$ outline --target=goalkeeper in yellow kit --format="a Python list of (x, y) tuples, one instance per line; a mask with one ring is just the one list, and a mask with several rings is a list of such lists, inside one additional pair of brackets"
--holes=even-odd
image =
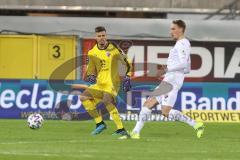
[(87, 76), (86, 80), (92, 84), (83, 92), (80, 98), (84, 107), (89, 114), (94, 119), (96, 123), (96, 127), (92, 133), (92, 135), (96, 135), (100, 133), (105, 129), (106, 129), (106, 125), (103, 121), (102, 116), (98, 112), (96, 107), (98, 103), (103, 102), (105, 106), (117, 127), (117, 129), (113, 134), (123, 135), (127, 135), (127, 131), (124, 128), (120, 116), (116, 107), (116, 97), (118, 93), (120, 86), (120, 77), (118, 68), (118, 61), (120, 61), (125, 65), (127, 69), (126, 74), (123, 80), (123, 88), (125, 92), (129, 91), (131, 87), (130, 80), (130, 76), (131, 66), (125, 54), (116, 46), (107, 40), (106, 28), (100, 26), (95, 28), (96, 38), (96, 43), (92, 49), (88, 51), (88, 57)]

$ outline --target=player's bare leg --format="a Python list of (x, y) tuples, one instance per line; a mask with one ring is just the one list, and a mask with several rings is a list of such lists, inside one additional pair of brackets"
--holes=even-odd
[(164, 105), (162, 107), (162, 114), (166, 117), (170, 118), (176, 121), (179, 121), (185, 123), (189, 125), (195, 129), (197, 133), (197, 137), (200, 138), (202, 137), (204, 131), (204, 127), (203, 123), (199, 122), (197, 122), (189, 117), (185, 115), (181, 112), (172, 108), (172, 106), (168, 106)]
[[(199, 123), (194, 121), (194, 120), (189, 117), (185, 115), (181, 112), (172, 108), (172, 106), (163, 105), (161, 111), (163, 116), (168, 117), (177, 121), (178, 121), (186, 123), (194, 128), (197, 132), (197, 137), (200, 138), (203, 134), (204, 130), (204, 126), (203, 123)], [(139, 115), (139, 119), (136, 124), (134, 129), (130, 132), (130, 135), (132, 139), (140, 139), (140, 132), (144, 126), (144, 125), (151, 113), (151, 109), (156, 105), (159, 103), (155, 97), (152, 98), (150, 98), (145, 102)], [(128, 137), (121, 137), (121, 139), (125, 139)]]
[[(138, 121), (137, 122), (134, 128), (130, 133), (130, 137), (133, 139), (140, 139), (140, 132), (144, 126), (145, 122), (147, 121), (151, 114), (152, 108), (158, 104), (158, 102), (156, 98), (155, 97), (151, 97), (147, 99), (143, 105), (143, 106), (140, 112)], [(124, 136), (122, 137), (119, 138), (121, 139), (125, 139), (129, 137)]]
[(143, 105), (143, 106), (140, 112), (138, 121), (137, 122), (134, 128), (131, 133), (132, 134), (132, 138), (136, 138), (136, 139), (140, 138), (140, 133), (142, 129), (143, 128), (146, 121), (147, 121), (151, 114), (152, 108), (158, 104), (158, 102), (156, 98), (154, 97), (150, 97), (152, 98), (148, 98)]
[(91, 133), (94, 135), (101, 133), (105, 128), (106, 130), (106, 125), (103, 121), (102, 117), (98, 112), (96, 106), (97, 105), (99, 101), (96, 100), (98, 99), (94, 99), (90, 93), (86, 90), (81, 94), (80, 98), (80, 102), (81, 101), (84, 107), (91, 117), (94, 118), (96, 125), (96, 129)]
[(117, 135), (126, 135), (127, 133), (123, 126), (121, 119), (121, 118), (115, 104), (115, 100), (113, 96), (111, 94), (105, 93), (104, 92), (103, 98), (103, 102), (106, 107), (106, 108), (108, 111), (114, 122), (117, 127), (117, 130), (112, 134)]

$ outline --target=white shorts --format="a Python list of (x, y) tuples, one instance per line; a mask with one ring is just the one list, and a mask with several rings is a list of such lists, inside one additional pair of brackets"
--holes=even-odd
[(165, 81), (173, 85), (173, 89), (168, 93), (165, 95), (156, 96), (155, 98), (156, 98), (159, 104), (164, 105), (170, 106), (173, 107), (176, 101), (178, 92), (179, 90), (182, 86), (184, 81), (184, 77), (185, 77), (184, 73), (176, 72), (169, 72), (171, 73), (167, 73), (164, 78), (163, 81)]

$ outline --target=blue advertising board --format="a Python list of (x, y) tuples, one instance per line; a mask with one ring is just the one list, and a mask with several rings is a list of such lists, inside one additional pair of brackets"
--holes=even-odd
[[(0, 118), (26, 118), (27, 115), (33, 112), (41, 112), (45, 118), (57, 119), (56, 112), (56, 108), (62, 105), (68, 107), (70, 112), (81, 115), (77, 116), (80, 120), (82, 115), (85, 111), (79, 98), (82, 90), (71, 90), (73, 89), (57, 91), (51, 89), (47, 80), (0, 80)], [(185, 82), (181, 90), (179, 91), (176, 103), (174, 107), (179, 110), (231, 110), (240, 111), (240, 83), (228, 83), (198, 82)], [(139, 91), (136, 90), (125, 93), (121, 90), (117, 99), (117, 106), (122, 116), (123, 115), (129, 113), (138, 113), (143, 103), (146, 99), (149, 96), (142, 91), (145, 90), (150, 90), (159, 84), (155, 83), (139, 83), (133, 83), (134, 88), (139, 88)], [(162, 105), (159, 105), (154, 109), (154, 113), (158, 113)]]

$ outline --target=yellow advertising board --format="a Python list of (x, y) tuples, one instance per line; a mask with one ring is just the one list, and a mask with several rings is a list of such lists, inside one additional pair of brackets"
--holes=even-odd
[(228, 110), (184, 110), (183, 113), (194, 119), (198, 121), (209, 122), (240, 122), (240, 111), (235, 111), (237, 110), (232, 111)]
[(21, 79), (33, 79), (35, 76), (36, 70), (35, 59), (37, 56), (37, 52), (36, 48), (37, 44), (37, 40), (36, 36), (30, 35), (26, 35), (22, 36), (18, 35), (0, 35), (0, 78)]
[[(68, 61), (76, 56), (76, 50), (75, 37), (71, 36), (38, 36), (38, 78), (41, 79), (48, 79), (49, 77), (59, 66)], [(76, 70), (75, 70), (68, 74), (69, 75), (65, 78), (68, 80), (74, 80), (76, 76)], [(75, 61), (71, 61), (72, 68), (75, 68), (74, 67), (76, 63)], [(56, 75), (55, 78), (57, 79), (63, 77), (60, 75)]]
[[(48, 79), (53, 72), (57, 68), (69, 60), (76, 57), (76, 36), (61, 36), (53, 35), (55, 36), (48, 35), (44, 36), (34, 35), (0, 35), (0, 78), (5, 79)], [(74, 80), (76, 76), (76, 69), (75, 71), (70, 72), (66, 78), (68, 80)], [(75, 68), (76, 62), (71, 60), (70, 68)]]

